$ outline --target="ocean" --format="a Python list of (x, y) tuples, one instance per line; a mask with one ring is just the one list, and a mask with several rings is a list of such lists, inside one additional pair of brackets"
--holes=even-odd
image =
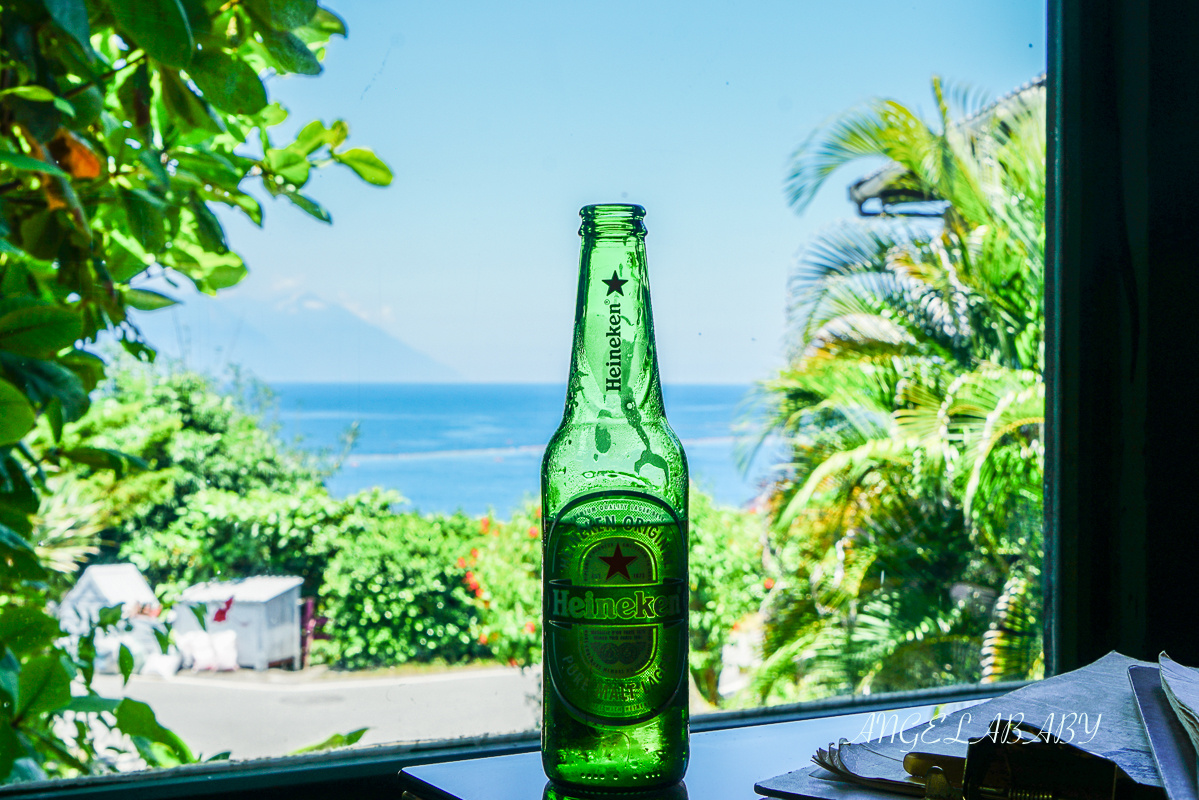
[[(399, 491), (409, 502), (405, 508), (428, 512), (508, 515), (524, 503), (537, 499), (542, 449), (561, 420), (566, 388), (562, 385), (430, 384), (321, 384), (273, 383), (282, 436), (309, 451), (342, 454), (346, 432), (357, 423), (357, 440), (339, 469), (327, 482), (330, 492), (338, 498), (375, 485)], [(743, 506), (757, 494), (762, 469), (744, 475), (736, 465), (734, 427), (750, 387), (717, 385), (676, 385), (663, 387), (667, 415), (688, 456), (692, 480), (723, 505)]]

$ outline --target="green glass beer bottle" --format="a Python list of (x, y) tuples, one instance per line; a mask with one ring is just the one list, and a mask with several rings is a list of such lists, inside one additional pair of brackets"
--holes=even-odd
[(582, 250), (571, 365), (563, 420), (547, 446), (542, 465), (544, 686), (542, 753), (547, 778), (561, 786), (593, 791), (638, 789), (671, 785), (682, 779), (688, 761), (687, 515), (688, 469), (681, 443), (666, 422), (654, 340), (644, 244), (644, 208), (634, 205), (595, 205), (582, 208)]

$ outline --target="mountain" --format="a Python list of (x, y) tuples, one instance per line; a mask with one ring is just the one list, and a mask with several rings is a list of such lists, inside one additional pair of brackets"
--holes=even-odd
[(162, 354), (182, 360), (189, 368), (216, 373), (231, 364), (239, 365), (266, 382), (453, 382), (462, 378), (453, 370), (343, 308), (308, 293), (266, 300), (195, 295), (178, 305), (152, 312), (134, 312), (134, 322)]

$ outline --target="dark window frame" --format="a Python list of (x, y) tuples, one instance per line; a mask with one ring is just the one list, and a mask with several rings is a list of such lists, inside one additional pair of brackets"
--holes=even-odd
[[(1114, 649), (1144, 659), (1165, 648), (1182, 663), (1199, 664), (1199, 638), (1192, 635), (1199, 610), (1189, 574), (1199, 562), (1199, 536), (1190, 535), (1192, 501), (1199, 498), (1199, 472), (1189, 449), (1199, 450), (1199, 414), (1187, 414), (1199, 387), (1199, 336), (1186, 336), (1199, 315), (1199, 278), (1188, 275), (1199, 230), (1199, 161), (1187, 153), (1188, 135), (1199, 135), (1199, 53), (1189, 33), (1199, 29), (1199, 5), (1185, 0), (1049, 0), (1048, 57), (1047, 351), (1046, 592), (1046, 656), (1049, 675), (1076, 668)], [(122, 800), (147, 798), (397, 796), (396, 772), (404, 766), (535, 750), (536, 741), (524, 735), (414, 746), (393, 746), (2, 788), (0, 797), (63, 797)], [(870, 698), (854, 698), (696, 718), (694, 730), (750, 725), (991, 695), (1008, 687), (964, 686)]]

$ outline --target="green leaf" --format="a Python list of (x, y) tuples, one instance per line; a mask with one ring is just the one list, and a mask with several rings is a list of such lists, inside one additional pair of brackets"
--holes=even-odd
[(65, 710), (77, 713), (114, 713), (121, 701), (120, 699), (106, 698), (98, 695), (74, 696)]
[(0, 151), (0, 164), (5, 165), (19, 171), (29, 171), (40, 172), (64, 178), (69, 177), (59, 167), (28, 155), (4, 151)]
[(109, 273), (114, 281), (120, 283), (125, 283), (142, 272), (154, 262), (153, 256), (147, 253), (137, 241), (118, 230), (111, 230), (109, 234), (108, 258), (107, 265)]
[(0, 97), (13, 96), (36, 102), (53, 102), (57, 97), (53, 92), (46, 88), (38, 85), (24, 85), (2, 90), (0, 90)]
[[(128, 74), (117, 89), (117, 97), (122, 109), (135, 128), (141, 129), (149, 125), (151, 121), (150, 105), (153, 97), (153, 90), (151, 86), (149, 68), (144, 61), (134, 70)], [(171, 105), (165, 96), (166, 89), (164, 85), (164, 101), (170, 109)], [(122, 141), (125, 134), (122, 131)]]
[(22, 551), (30, 553), (34, 553), (34, 548), (21, 536), (5, 525), (0, 524), (0, 548), (8, 549), (9, 553)]
[(342, 120), (335, 121), (332, 126), (326, 128), (320, 120), (314, 120), (306, 125), (300, 132), (293, 143), (285, 149), (301, 153), (305, 156), (310, 155), (324, 145), (334, 149), (347, 139), (349, 131), (348, 125)]
[(247, 5), (256, 16), (278, 31), (289, 31), (307, 24), (312, 20), (318, 9), (317, 0), (247, 0)]
[(127, 685), (135, 666), (135, 661), (132, 652), (125, 644), (121, 644), (119, 648), (118, 657), (118, 663), (120, 672), (123, 678), (123, 684)]
[(20, 357), (0, 352), (0, 364), (34, 405), (47, 406), (54, 401), (59, 401), (65, 421), (74, 421), (82, 417), (89, 405), (88, 394), (79, 376), (69, 368), (53, 361)]
[(332, 223), (332, 218), (328, 211), (318, 203), (310, 198), (298, 192), (290, 191), (285, 191), (281, 193), (288, 198), (291, 202), (312, 216), (326, 223)]
[(223, 227), (215, 215), (204, 202), (193, 194), (189, 200), (188, 206), (195, 220), (197, 240), (206, 251), (222, 254), (228, 251), (228, 246)]
[(181, 122), (194, 129), (218, 134), (224, 132), (224, 125), (213, 113), (208, 103), (197, 95), (185, 84), (180, 79), (177, 72), (159, 69), (162, 82), (162, 102), (174, 122)]
[(106, 628), (114, 626), (121, 620), (123, 613), (123, 604), (115, 604), (117, 605), (102, 607), (97, 613), (97, 625), (101, 628)]
[(200, 192), (200, 196), (209, 201), (220, 202), (244, 212), (254, 224), (261, 227), (263, 222), (263, 213), (261, 205), (255, 198), (250, 195), (240, 191), (225, 192), (204, 190)]
[[(0, 693), (7, 697), (11, 705), (7, 707), (5, 716), (11, 717), (16, 701), (19, 697), (19, 676), (21, 669), (19, 661), (9, 649), (3, 648), (3, 654), (0, 658)], [(5, 725), (0, 725), (0, 727), (8, 727)]]
[(83, 334), (83, 325), (81, 316), (72, 310), (56, 306), (40, 306), (20, 309), (0, 316), (0, 350), (5, 350), (16, 354), (37, 357), (48, 357), (79, 339)]
[(0, 446), (14, 444), (33, 428), (36, 422), (36, 417), (33, 409), (23, 394), (12, 384), (0, 378)]
[(343, 19), (335, 13), (325, 8), (318, 8), (317, 12), (305, 27), (329, 36), (334, 35), (339, 35), (343, 37), (347, 35), (347, 27)]
[(38, 306), (15, 310), (0, 317), (0, 350), (5, 350), (16, 354), (37, 357), (48, 357), (79, 339), (83, 333), (82, 319), (78, 313), (69, 309), (56, 306)]
[(195, 42), (184, 10), (178, 0), (109, 0), (108, 5), (112, 10), (124, 39), (126, 34), (152, 58), (176, 69), (187, 67), (195, 49)]
[(138, 151), (137, 159), (149, 172), (153, 182), (164, 190), (170, 187), (170, 178), (162, 162), (158, 151), (148, 147)]
[(17, 656), (23, 656), (49, 648), (55, 640), (63, 635), (58, 621), (37, 607), (9, 604), (0, 609), (0, 641), (5, 645)]
[(164, 208), (163, 202), (145, 190), (139, 189), (127, 189), (120, 192), (122, 198), (129, 230), (137, 241), (150, 253), (156, 253), (164, 249), (166, 241), (163, 212)]
[(172, 152), (172, 157), (176, 164), (176, 175), (186, 173), (196, 177), (199, 182), (231, 190), (236, 190), (249, 168), (250, 162), (243, 168), (224, 155), (206, 151), (194, 150), (186, 151), (177, 149)]
[(157, 310), (175, 305), (178, 301), (163, 294), (151, 290), (137, 289), (126, 289), (123, 294), (125, 301), (128, 305), (138, 310), (147, 311)]
[[(37, 513), (40, 503), (20, 462), (9, 453), (0, 452), (0, 501), (26, 514)], [(13, 526), (13, 522), (3, 521), (11, 527), (15, 527), (25, 533), (29, 531), (23, 526)], [(4, 415), (0, 414), (0, 420)]]
[(288, 118), (289, 112), (283, 106), (278, 103), (271, 103), (256, 116), (256, 120), (259, 125), (264, 128), (268, 128), (282, 123)]
[(90, 29), (87, 10), (84, 0), (44, 0), (44, 4), (51, 18), (57, 26), (69, 35), (83, 48), (84, 52), (93, 57), (93, 51), (90, 41)]
[(44, 655), (32, 658), (23, 664), (20, 672), (17, 709), (14, 719), (25, 720), (40, 713), (56, 711), (63, 708), (71, 702), (70, 683), (70, 676), (57, 655)]
[(260, 30), (264, 45), (281, 72), (309, 75), (319, 75), (322, 71), (322, 67), (318, 59), (303, 41), (293, 34), (276, 32), (268, 29)]
[(12, 782), (14, 764), (18, 754), (23, 752), (22, 744), (13, 728), (7, 724), (0, 724), (0, 782), (7, 784)]
[(188, 610), (192, 613), (202, 630), (207, 630), (207, 609), (205, 605), (199, 604), (201, 605), (191, 605), (187, 606)]
[(247, 115), (256, 113), (267, 105), (266, 90), (254, 69), (241, 59), (215, 49), (205, 49), (197, 52), (188, 68), (188, 72), (208, 101), (218, 108), (231, 113)]
[[(211, 16), (204, 0), (180, 0), (183, 9), (194, 38), (199, 42), (203, 43), (206, 34), (212, 33), (214, 15)], [(219, 5), (214, 3), (214, 9)]]
[(265, 152), (264, 162), (269, 173), (283, 177), (286, 182), (301, 187), (307, 182), (310, 170), (310, 165), (304, 153), (286, 149), (272, 149)]
[(91, 447), (79, 447), (63, 451), (61, 455), (69, 460), (98, 469), (112, 469), (118, 478), (122, 477), (126, 469), (130, 467), (140, 470), (150, 469), (145, 461), (138, 457), (112, 449)]
[(59, 357), (58, 362), (73, 372), (79, 377), (86, 393), (95, 389), (104, 377), (104, 360), (88, 351), (80, 350), (74, 350)]
[(249, 272), (239, 259), (237, 263), (229, 263), (216, 265), (210, 268), (204, 280), (210, 288), (218, 290), (231, 287), (239, 283)]
[(49, 423), (55, 444), (61, 443), (63, 429), (65, 422), (63, 406), (59, 398), (55, 397), (46, 405), (45, 414)]
[(125, 698), (118, 705), (115, 712), (117, 727), (124, 733), (132, 737), (142, 737), (150, 741), (166, 745), (183, 763), (191, 763), (194, 759), (190, 750), (176, 734), (162, 726), (157, 720), (151, 708), (143, 702)]
[(344, 734), (338, 733), (332, 735), (322, 742), (292, 751), (289, 755), (296, 755), (333, 749), (352, 745), (358, 742), (369, 729), (365, 727)]
[(363, 148), (357, 148), (340, 153), (334, 153), (333, 157), (337, 162), (349, 167), (368, 183), (379, 186), (388, 186), (392, 181), (393, 175), (389, 167), (370, 150)]

